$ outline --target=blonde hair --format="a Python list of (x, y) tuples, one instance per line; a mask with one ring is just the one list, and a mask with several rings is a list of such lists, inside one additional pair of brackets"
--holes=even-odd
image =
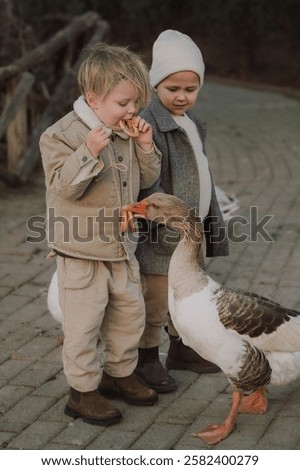
[(104, 97), (112, 91), (121, 80), (128, 80), (134, 84), (138, 91), (139, 98), (138, 102), (139, 106), (147, 106), (150, 96), (150, 86), (149, 82), (148, 71), (145, 65), (138, 55), (130, 51), (126, 47), (112, 46), (105, 43), (98, 43), (85, 49), (86, 56), (81, 65), (78, 74), (78, 82), (82, 95), (86, 97), (88, 92), (93, 92), (99, 96)]

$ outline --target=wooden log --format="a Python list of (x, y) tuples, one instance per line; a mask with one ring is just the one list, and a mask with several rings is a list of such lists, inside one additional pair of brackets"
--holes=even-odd
[(17, 114), (20, 107), (24, 103), (29, 92), (30, 91), (35, 80), (34, 76), (28, 72), (24, 72), (18, 84), (13, 92), (11, 97), (7, 103), (0, 117), (0, 140), (6, 132), (8, 126)]
[(20, 159), (26, 148), (28, 140), (28, 132), (27, 111), (26, 104), (22, 103), (19, 108), (16, 116), (10, 124), (7, 129), (6, 137), (7, 143), (7, 167), (9, 171), (14, 172), (17, 166)]
[(48, 56), (49, 56), (69, 43), (77, 36), (84, 31), (95, 25), (99, 20), (99, 15), (94, 12), (88, 12), (76, 18), (67, 26), (55, 34), (47, 41), (21, 58), (17, 59), (14, 63), (6, 66), (0, 67), (0, 81), (20, 73), (24, 70), (29, 69), (41, 62)]
[[(21, 182), (25, 183), (28, 177), (34, 168), (40, 156), (39, 143), (40, 137), (47, 127), (60, 117), (61, 111), (65, 105), (66, 99), (71, 89), (73, 89), (77, 80), (77, 74), (83, 58), (79, 57), (72, 69), (66, 73), (56, 88), (51, 100), (44, 112), (38, 124), (33, 131), (29, 141), (29, 145), (18, 165), (15, 171), (15, 174)], [(87, 45), (91, 45), (102, 40), (109, 28), (107, 21), (99, 20), (97, 25), (98, 27)]]

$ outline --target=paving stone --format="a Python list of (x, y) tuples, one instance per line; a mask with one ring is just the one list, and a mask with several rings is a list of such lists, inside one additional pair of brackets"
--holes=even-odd
[(296, 446), (299, 441), (299, 417), (279, 417), (272, 422), (268, 428), (267, 432), (261, 438), (257, 444), (257, 449), (274, 449), (293, 450)]
[(14, 437), (14, 433), (10, 432), (0, 432), (0, 448), (5, 449), (6, 449), (10, 440)]
[(0, 371), (1, 377), (7, 381), (11, 381), (14, 377), (19, 377), (23, 370), (28, 368), (29, 365), (33, 364), (33, 363), (36, 359), (35, 357), (34, 359), (22, 360), (12, 360), (10, 359), (6, 361), (2, 364), (0, 366)]
[(116, 426), (111, 426), (108, 428), (104, 428), (101, 431), (99, 427), (99, 432), (96, 438), (87, 445), (86, 449), (89, 450), (95, 449), (100, 450), (115, 450), (130, 449), (132, 444), (140, 437), (140, 433), (136, 431), (121, 430), (116, 428)]
[(46, 355), (57, 347), (57, 343), (54, 338), (50, 337), (50, 338), (46, 337), (43, 335), (39, 335), (14, 352), (13, 359), (26, 360), (32, 360), (30, 359), (37, 360), (44, 358), (44, 361)]
[(4, 297), (14, 289), (11, 287), (2, 287), (1, 285), (0, 290), (0, 299), (2, 299)]
[(5, 413), (16, 404), (33, 391), (33, 387), (16, 386), (8, 384), (0, 388), (0, 415)]
[(150, 449), (156, 450), (171, 449), (182, 434), (184, 432), (185, 428), (184, 424), (181, 425), (177, 423), (178, 424), (152, 423), (146, 431), (128, 448), (131, 450), (140, 450), (145, 448)]
[[(61, 366), (59, 365), (47, 363), (41, 361), (32, 364), (12, 379), (11, 382), (16, 385), (30, 386), (39, 387), (43, 383), (53, 379), (54, 376), (61, 370)], [(27, 362), (26, 360), (22, 362)]]
[(51, 403), (53, 403), (53, 399), (48, 397), (44, 397), (29, 395), (19, 402), (13, 407), (3, 416), (0, 417), (0, 431), (2, 427), (2, 424), (9, 423), (13, 425), (15, 423), (21, 423), (29, 425), (39, 417), (41, 413), (42, 413), (51, 406)]
[(29, 450), (44, 449), (45, 445), (50, 441), (56, 437), (60, 432), (64, 426), (64, 424), (60, 422), (47, 422), (38, 420), (34, 422), (29, 426), (22, 432), (17, 436), (10, 441), (7, 449), (19, 449)]
[(16, 311), (22, 307), (23, 306), (29, 303), (31, 299), (30, 296), (24, 296), (11, 294), (11, 295), (4, 297), (0, 302), (0, 307), (1, 317), (3, 318), (8, 315)]
[(21, 347), (25, 344), (31, 339), (39, 335), (40, 331), (30, 326), (22, 325), (18, 328), (16, 328), (16, 323), (7, 322), (3, 322), (2, 326), (1, 324), (0, 338), (2, 338), (2, 345), (5, 349), (6, 346), (9, 349), (17, 349)]
[(37, 395), (52, 397), (59, 399), (66, 396), (68, 392), (69, 387), (67, 383), (66, 379), (63, 373), (59, 371), (59, 373), (55, 375), (52, 379), (44, 383), (38, 388), (36, 388), (34, 394)]
[[(72, 422), (61, 432), (56, 435), (53, 440), (53, 443), (58, 442), (56, 443), (75, 445), (79, 448), (85, 449), (89, 444), (90, 442), (94, 440), (99, 433), (99, 426), (92, 426), (86, 423), (79, 419)], [(101, 426), (100, 431), (101, 433)]]

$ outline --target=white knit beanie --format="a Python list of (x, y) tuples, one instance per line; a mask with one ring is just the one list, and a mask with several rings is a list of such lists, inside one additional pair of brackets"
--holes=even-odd
[(205, 68), (201, 52), (197, 45), (192, 40), (190, 37), (178, 31), (172, 30), (166, 30), (159, 35), (153, 45), (152, 56), (152, 64), (149, 73), (150, 82), (153, 87), (155, 87), (163, 80), (171, 74), (182, 71), (192, 71), (198, 74), (200, 78), (200, 87), (203, 85)]

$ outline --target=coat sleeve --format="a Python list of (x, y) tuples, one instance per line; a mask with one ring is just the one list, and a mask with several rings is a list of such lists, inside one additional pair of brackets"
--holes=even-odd
[(150, 187), (159, 178), (161, 169), (161, 153), (153, 142), (153, 148), (148, 152), (143, 151), (137, 144), (135, 144), (136, 152), (140, 167), (140, 188), (142, 189)]
[(140, 192), (139, 199), (140, 200), (156, 192), (165, 192), (161, 184), (161, 167), (164, 156), (167, 155), (167, 149), (164, 143), (164, 138), (160, 137), (160, 133), (158, 129), (157, 123), (151, 111), (147, 108), (139, 114), (151, 125), (153, 132), (153, 138), (155, 147), (160, 154), (161, 158), (160, 163), (160, 172), (158, 176), (155, 180), (151, 185), (142, 187)]
[(104, 165), (100, 158), (94, 159), (91, 155), (86, 145), (82, 144), (75, 150), (71, 147), (69, 143), (62, 134), (58, 134), (53, 131), (45, 131), (42, 135), (40, 141), (40, 147), (43, 166), (45, 174), (46, 183), (46, 187), (63, 198), (68, 199), (75, 200), (81, 197), (94, 177), (101, 171)]

